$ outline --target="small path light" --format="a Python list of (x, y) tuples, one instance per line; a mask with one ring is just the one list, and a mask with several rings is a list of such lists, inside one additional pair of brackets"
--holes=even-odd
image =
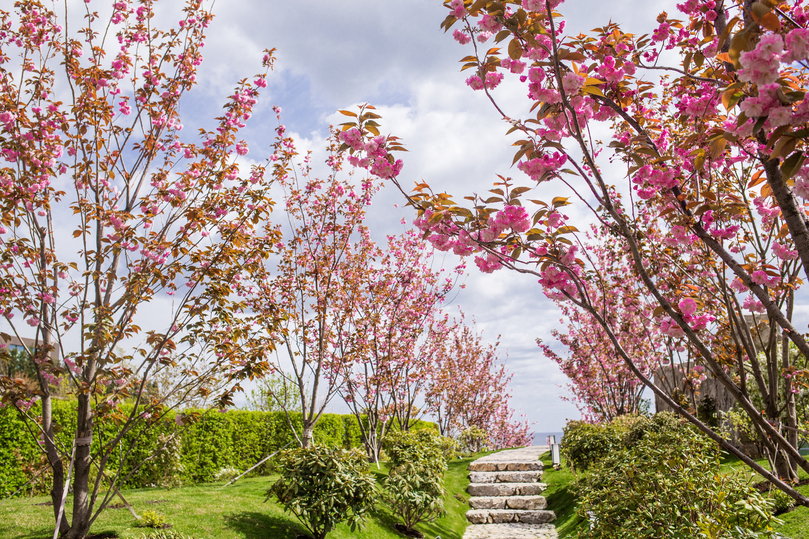
[(556, 470), (561, 466), (560, 450), (560, 444), (556, 443), (552, 443), (551, 446), (551, 450), (552, 464)]

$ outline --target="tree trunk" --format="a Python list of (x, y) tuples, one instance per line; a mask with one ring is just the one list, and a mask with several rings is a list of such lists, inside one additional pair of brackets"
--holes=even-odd
[[(65, 479), (64, 468), (55, 443), (52, 413), (52, 400), (50, 395), (46, 393), (41, 397), (43, 429), (45, 435), (45, 439), (44, 443), (48, 460), (53, 472), (53, 480), (51, 492), (51, 497), (55, 520), (57, 520), (64, 491), (64, 483)], [(59, 534), (64, 535), (70, 528), (66, 517), (64, 514), (59, 526)]]
[(313, 431), (314, 425), (305, 419), (303, 429), (301, 440), (302, 448), (308, 448), (312, 445), (313, 435)]
[(81, 394), (78, 399), (77, 414), (76, 454), (74, 468), (73, 495), (73, 513), (71, 530), (75, 535), (67, 534), (67, 539), (82, 539), (89, 531), (92, 508), (89, 497), (89, 486), (91, 463), (92, 413), (89, 395)]

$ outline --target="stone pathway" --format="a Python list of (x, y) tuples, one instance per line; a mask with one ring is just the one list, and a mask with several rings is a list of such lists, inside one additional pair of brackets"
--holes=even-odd
[(557, 539), (557, 532), (551, 522), (556, 518), (554, 512), (546, 509), (547, 503), (545, 497), (540, 495), (547, 485), (539, 482), (542, 476), (543, 465), (537, 458), (548, 450), (548, 446), (533, 446), (511, 450), (501, 451), (474, 461), (469, 466), (470, 484), (467, 490), (471, 496), (469, 503), (472, 508), (466, 515), (469, 523), (463, 539)]

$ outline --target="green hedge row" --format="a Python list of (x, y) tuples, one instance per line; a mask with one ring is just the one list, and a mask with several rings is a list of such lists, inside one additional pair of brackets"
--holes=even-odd
[[(239, 470), (246, 470), (267, 455), (295, 440), (284, 413), (235, 410), (223, 412), (204, 412), (197, 410), (178, 412), (185, 417), (199, 413), (198, 419), (180, 427), (175, 420), (177, 413), (171, 411), (163, 417), (128, 433), (121, 445), (121, 451), (130, 450), (129, 457), (117, 453), (115, 460), (106, 466), (108, 476), (120, 472), (121, 479), (130, 474), (137, 463), (152, 456), (148, 463), (122, 483), (127, 488), (145, 487), (157, 483), (154, 475), (162, 473), (165, 460), (160, 453), (161, 439), (176, 432), (179, 440), (177, 473), (183, 484), (213, 481), (217, 473), (224, 468), (230, 467)], [(14, 408), (1, 408), (0, 413), (0, 499), (9, 496), (25, 484), (36, 471), (48, 467), (31, 433)], [(361, 432), (354, 415), (324, 414), (315, 427), (314, 438), (318, 444), (349, 449), (361, 445)], [(69, 451), (72, 442), (76, 411), (74, 402), (54, 400), (53, 415), (59, 441)], [(115, 435), (117, 427), (111, 420), (95, 427), (93, 441), (94, 449)], [(50, 487), (47, 472), (34, 485), (34, 492), (47, 492)], [(256, 469), (255, 474), (266, 474), (271, 463)], [(300, 433), (300, 414), (291, 416)], [(33, 492), (30, 483), (22, 492)], [(131, 411), (124, 406), (121, 413)], [(38, 411), (36, 407), (30, 411), (35, 415)]]

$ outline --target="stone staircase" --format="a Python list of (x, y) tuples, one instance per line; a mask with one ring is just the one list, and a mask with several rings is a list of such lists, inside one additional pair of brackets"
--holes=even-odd
[(463, 539), (557, 539), (557, 532), (551, 523), (555, 518), (554, 512), (546, 509), (547, 501), (541, 494), (547, 486), (541, 482), (543, 465), (538, 459), (539, 455), (549, 450), (547, 446), (534, 446), (503, 451), (478, 459), (469, 465), (470, 486), (466, 489), (471, 496), (469, 503), (472, 509), (465, 514), (469, 523)]

